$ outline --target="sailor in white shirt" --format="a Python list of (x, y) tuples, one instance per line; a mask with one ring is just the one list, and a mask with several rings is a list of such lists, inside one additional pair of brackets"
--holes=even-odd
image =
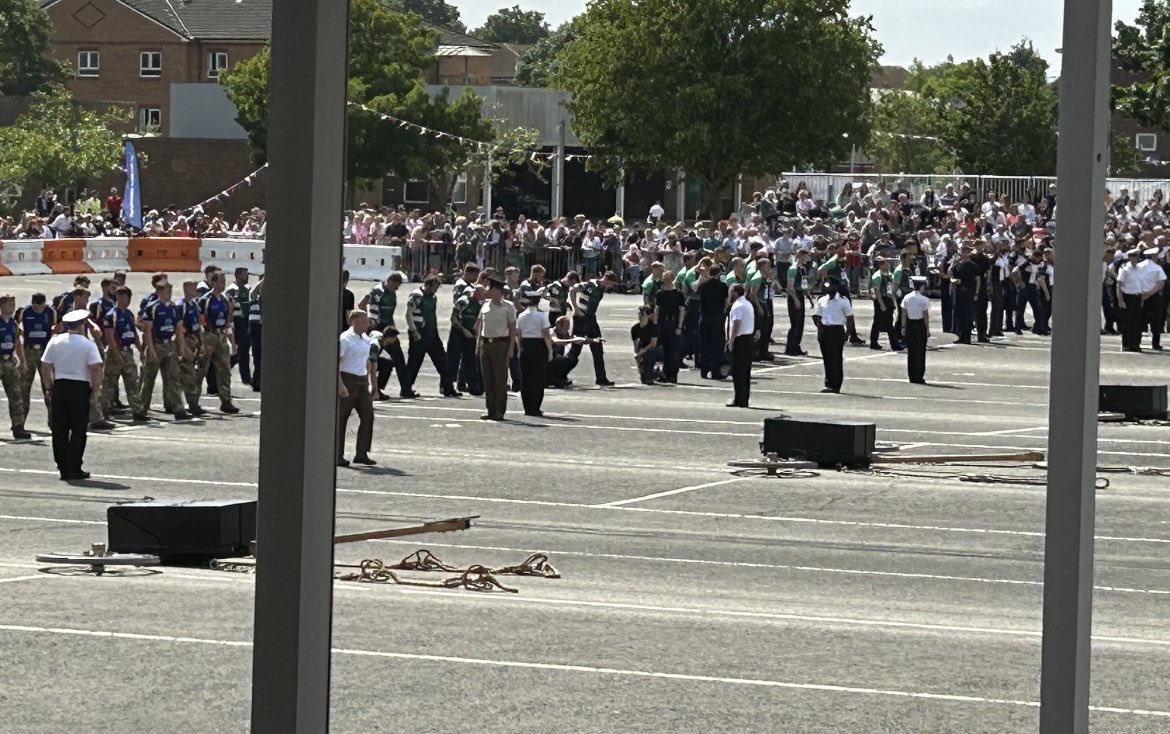
[(839, 393), (843, 380), (843, 351), (846, 335), (846, 325), (853, 314), (852, 307), (848, 300), (839, 294), (840, 282), (832, 277), (828, 282), (828, 294), (818, 299), (816, 312), (813, 317), (815, 323), (818, 328), (818, 342), (820, 346), (825, 373), (825, 388), (820, 392), (829, 393)]
[(86, 433), (91, 405), (96, 405), (99, 398), (102, 381), (102, 358), (94, 342), (85, 336), (88, 320), (88, 310), (74, 310), (63, 317), (62, 322), (66, 331), (53, 337), (49, 342), (42, 357), (42, 383), (50, 394), (52, 438), (54, 457), (63, 481), (87, 480), (90, 475), (81, 469), (87, 440)]
[(908, 357), (908, 379), (912, 383), (925, 385), (926, 352), (929, 335), (929, 322), (930, 300), (924, 293), (928, 282), (927, 277), (915, 276), (910, 279), (913, 290), (902, 298), (902, 326)]
[(520, 340), (520, 350), (519, 357), (521, 377), (521, 394), (525, 415), (539, 417), (543, 415), (541, 408), (547, 383), (547, 367), (552, 349), (552, 343), (548, 315), (539, 309), (539, 296), (534, 295), (528, 299), (521, 299), (525, 309), (516, 319), (516, 327)]
[(339, 398), (338, 427), (339, 431), (337, 465), (341, 467), (350, 467), (350, 462), (344, 458), (346, 428), (350, 414), (356, 409), (360, 420), (353, 462), (364, 465), (373, 465), (377, 463), (368, 455), (372, 442), (374, 415), (372, 398), (377, 394), (376, 356), (381, 346), (372, 344), (365, 336), (370, 324), (368, 314), (364, 311), (356, 310), (349, 313), (347, 318), (350, 328), (339, 336), (339, 360), (338, 393)]
[(1126, 253), (1128, 262), (1119, 267), (1117, 281), (1117, 300), (1122, 322), (1122, 352), (1141, 352), (1143, 296), (1144, 289), (1140, 272), (1138, 268), (1141, 250), (1135, 247)]
[(725, 404), (729, 407), (738, 407), (745, 408), (749, 407), (751, 368), (752, 362), (756, 354), (755, 335), (755, 308), (752, 303), (746, 296), (746, 287), (742, 284), (734, 284), (729, 291), (733, 300), (726, 323), (726, 337), (732, 360), (732, 374), (734, 386), (734, 398)]
[(1152, 247), (1143, 252), (1145, 259), (1137, 265), (1142, 292), (1142, 327), (1148, 325), (1151, 333), (1151, 348), (1157, 351), (1162, 351), (1161, 339), (1165, 318), (1162, 308), (1163, 291), (1166, 285), (1167, 274), (1157, 260), (1160, 251), (1160, 247)]

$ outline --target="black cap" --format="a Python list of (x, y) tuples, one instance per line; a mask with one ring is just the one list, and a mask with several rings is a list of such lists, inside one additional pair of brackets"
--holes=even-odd
[(496, 278), (488, 278), (488, 289), (498, 289), (503, 290), (506, 285), (504, 281)]

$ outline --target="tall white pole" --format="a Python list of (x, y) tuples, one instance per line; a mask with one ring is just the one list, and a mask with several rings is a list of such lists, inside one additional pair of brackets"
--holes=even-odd
[(493, 204), (493, 153), (489, 151), (483, 175), (484, 176), (482, 188), (483, 208), (489, 221), (492, 218), (494, 209)]

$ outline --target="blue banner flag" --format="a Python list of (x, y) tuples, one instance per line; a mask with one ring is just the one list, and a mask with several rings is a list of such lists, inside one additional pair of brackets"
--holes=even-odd
[(127, 178), (124, 193), (122, 207), (122, 218), (137, 229), (142, 227), (141, 197), (138, 162), (132, 142), (128, 140), (125, 143), (125, 159), (124, 166)]

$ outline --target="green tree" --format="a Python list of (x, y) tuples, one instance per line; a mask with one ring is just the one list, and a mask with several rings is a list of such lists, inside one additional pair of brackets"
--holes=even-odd
[(589, 164), (614, 176), (618, 171), (680, 169), (702, 181), (708, 214), (719, 215), (721, 193), (740, 174), (765, 174), (798, 166), (830, 164), (850, 153), (849, 139), (865, 139), (870, 118), (869, 77), (880, 51), (869, 18), (850, 18), (848, 0), (651, 0), (594, 0), (582, 16), (581, 36), (561, 50), (552, 83), (571, 92), (575, 133), (595, 153)]
[(929, 69), (917, 63), (911, 68), (907, 87), (930, 102), (938, 115), (939, 133), (963, 173), (982, 175), (1053, 175), (1056, 167), (1056, 147), (1058, 94), (1054, 84), (1046, 80), (1047, 64), (1035, 51), (1030, 41), (1024, 40), (1005, 53), (994, 53), (989, 58), (956, 62), (952, 59)]
[(1144, 154), (1136, 148), (1134, 140), (1130, 137), (1113, 132), (1110, 139), (1109, 176), (1130, 176), (1138, 174), (1143, 170), (1144, 162)]
[(386, 6), (399, 12), (414, 13), (427, 23), (461, 32), (466, 32), (466, 28), (460, 17), (458, 8), (442, 0), (384, 0)]
[(927, 99), (913, 92), (902, 90), (892, 90), (882, 94), (874, 106), (873, 117), (873, 130), (865, 150), (875, 162), (879, 171), (893, 173), (919, 173), (930, 174), (955, 172), (956, 162), (946, 141), (941, 139), (941, 120), (936, 107)]
[(49, 31), (51, 24), (47, 15), (36, 0), (0, 0), (0, 88), (0, 96), (26, 96), (53, 84), (63, 83), (67, 77), (66, 65), (50, 57)]
[(553, 32), (524, 51), (517, 61), (515, 81), (517, 85), (528, 87), (547, 87), (558, 65), (557, 56), (566, 46), (574, 41), (580, 36), (582, 26), (581, 15), (563, 23)]
[(483, 26), (475, 31), (474, 35), (485, 40), (497, 43), (524, 44), (534, 44), (550, 35), (550, 29), (543, 13), (536, 11), (525, 11), (517, 5), (510, 8), (503, 8), (488, 16)]
[[(352, 0), (347, 98), (373, 111), (352, 107), (348, 110), (346, 176), (350, 192), (357, 181), (374, 181), (389, 175), (438, 181), (437, 187), (449, 189), (462, 163), (454, 151), (459, 146), (452, 138), (426, 134), (379, 118), (381, 113), (438, 131), (490, 143), (495, 129), (482, 117), (483, 100), (469, 88), (452, 101), (446, 92), (435, 97), (428, 93), (420, 75), (433, 64), (438, 35), (420, 24), (418, 16), (389, 11), (376, 0)], [(269, 53), (266, 49), (219, 77), (237, 110), (237, 120), (248, 134), (256, 164), (266, 161)]]
[(62, 87), (51, 87), (33, 94), (29, 109), (18, 117), (11, 126), (0, 128), (0, 173), (0, 189), (11, 189), (29, 182), (43, 183), (62, 188), (78, 186), (109, 173), (121, 162), (123, 153), (123, 132), (130, 120), (130, 112), (116, 108), (97, 112), (74, 103)]

